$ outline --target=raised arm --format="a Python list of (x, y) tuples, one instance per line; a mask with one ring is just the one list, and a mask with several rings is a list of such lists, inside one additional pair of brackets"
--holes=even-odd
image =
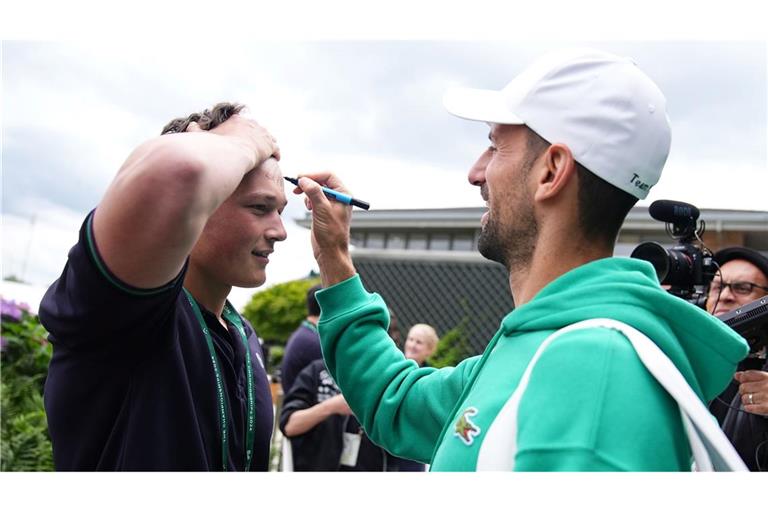
[(193, 122), (185, 133), (164, 135), (147, 141), (134, 150), (122, 166), (97, 208), (93, 221), (94, 238), (102, 259), (113, 274), (126, 283), (139, 288), (152, 288), (164, 285), (177, 275), (210, 216), (237, 187), (244, 175), (271, 157), (279, 158), (279, 150), (273, 137), (253, 120), (235, 115), (211, 131), (203, 131)]
[(386, 332), (390, 316), (387, 308), (380, 296), (366, 292), (356, 272), (348, 248), (349, 237), (350, 207), (326, 199), (319, 184), (347, 193), (342, 183), (331, 173), (313, 173), (300, 178), (295, 193), (305, 192), (307, 205), (312, 211), (312, 242), (324, 287), (316, 296), (322, 310), (318, 327), (326, 366), (371, 440), (395, 455), (422, 462), (428, 462), (476, 364), (480, 357), (467, 359), (455, 368), (421, 368), (412, 360), (407, 360)]

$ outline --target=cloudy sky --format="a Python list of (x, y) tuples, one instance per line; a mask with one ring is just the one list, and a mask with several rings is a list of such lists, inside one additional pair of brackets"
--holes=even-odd
[[(683, 41), (620, 42), (577, 40), (551, 43), (516, 41), (353, 41), (150, 44), (136, 42), (102, 40), (95, 42), (2, 42), (2, 272), (44, 287), (58, 277), (85, 214), (96, 205), (119, 167), (133, 148), (156, 134), (167, 121), (225, 100), (246, 103), (254, 117), (275, 134), (281, 146), (284, 175), (310, 170), (333, 169), (357, 196), (370, 202), (373, 209), (483, 206), (477, 189), (467, 184), (464, 172), (487, 143), (487, 126), (454, 118), (442, 110), (443, 91), (452, 84), (499, 89), (536, 56), (550, 49), (571, 45), (588, 46), (630, 56), (665, 92), (672, 126), (672, 150), (661, 181), (644, 203), (663, 198), (678, 199), (705, 208), (766, 210), (765, 191), (768, 186), (766, 155), (766, 46), (765, 42)], [(305, 214), (302, 202), (292, 195), (284, 215), (290, 238), (278, 246), (268, 270), (268, 284), (303, 277), (313, 268), (308, 232), (292, 222)], [(244, 303), (250, 292), (237, 290), (233, 297), (236, 306)]]

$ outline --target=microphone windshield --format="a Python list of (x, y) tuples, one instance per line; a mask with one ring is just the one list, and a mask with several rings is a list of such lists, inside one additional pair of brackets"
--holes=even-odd
[(700, 214), (698, 208), (690, 204), (682, 202), (667, 200), (657, 200), (652, 203), (649, 208), (649, 214), (656, 220), (668, 223), (677, 224), (681, 224), (694, 223), (698, 218)]

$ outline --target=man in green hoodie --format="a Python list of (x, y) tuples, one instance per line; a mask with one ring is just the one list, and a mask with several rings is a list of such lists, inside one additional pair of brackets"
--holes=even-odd
[(460, 89), (447, 92), (444, 106), (456, 116), (488, 123), (490, 144), (467, 174), (487, 203), (478, 244), (481, 255), (506, 265), (516, 309), (503, 318), (498, 331), (481, 356), (469, 358), (454, 368), (420, 368), (401, 354), (386, 334), (388, 311), (380, 296), (364, 290), (348, 251), (350, 208), (327, 200), (318, 184), (346, 192), (342, 183), (331, 173), (306, 174), (293, 192), (304, 192), (313, 216), (312, 241), (325, 289), (316, 295), (322, 310), (319, 327), (326, 364), (371, 439), (396, 455), (432, 464), (432, 470), (469, 471), (486, 469), (543, 470), (671, 471), (691, 469), (691, 453), (677, 404), (647, 371), (624, 334), (604, 327), (579, 330), (557, 337), (540, 356), (522, 396), (513, 423), (503, 414), (536, 350), (553, 332), (582, 320), (608, 317), (625, 323), (644, 333), (666, 354), (702, 401), (710, 400), (726, 386), (737, 363), (746, 355), (747, 346), (739, 336), (703, 311), (661, 290), (650, 263), (612, 256), (616, 236), (628, 211), (658, 181), (670, 147), (670, 132), (663, 93), (630, 60), (594, 50), (567, 50), (544, 55), (500, 91)]

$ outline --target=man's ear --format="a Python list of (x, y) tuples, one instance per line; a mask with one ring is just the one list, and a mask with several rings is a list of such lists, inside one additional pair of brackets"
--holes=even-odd
[(555, 143), (548, 147), (543, 156), (543, 162), (539, 169), (538, 180), (534, 199), (539, 201), (551, 199), (559, 195), (572, 184), (576, 185), (576, 163), (570, 150), (566, 145), (559, 143)]

